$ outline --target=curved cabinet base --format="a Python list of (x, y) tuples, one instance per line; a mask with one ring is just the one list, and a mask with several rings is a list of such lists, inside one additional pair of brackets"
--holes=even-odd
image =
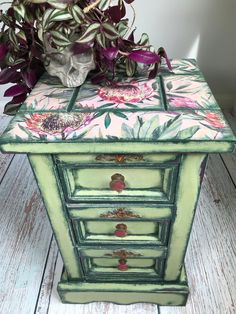
[(118, 304), (147, 303), (151, 303), (163, 306), (165, 305), (174, 306), (185, 306), (189, 292), (185, 270), (183, 267), (179, 281), (168, 283), (169, 282), (147, 283), (109, 283), (85, 282), (77, 280), (69, 281), (65, 270), (62, 274), (61, 280), (58, 284), (58, 292), (63, 303), (83, 304), (93, 302), (98, 302), (102, 301), (106, 302), (110, 302)]

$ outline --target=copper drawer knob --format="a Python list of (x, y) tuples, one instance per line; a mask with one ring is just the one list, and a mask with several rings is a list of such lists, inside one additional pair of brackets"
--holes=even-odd
[(120, 193), (121, 192), (125, 189), (125, 183), (124, 181), (125, 179), (123, 175), (117, 173), (111, 176), (111, 178), (110, 186), (111, 190), (112, 190), (116, 191)]
[(128, 231), (127, 230), (127, 226), (124, 224), (117, 224), (116, 227), (115, 234), (114, 232), (115, 236), (119, 237), (123, 237), (127, 236)]
[(125, 259), (120, 259), (119, 262), (118, 267), (117, 265), (118, 270), (123, 271), (124, 271), (128, 270), (129, 266), (128, 267), (127, 260)]

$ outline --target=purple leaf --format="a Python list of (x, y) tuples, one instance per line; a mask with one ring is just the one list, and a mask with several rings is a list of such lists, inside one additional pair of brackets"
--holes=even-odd
[(3, 44), (0, 44), (0, 60), (3, 60), (5, 57), (8, 51), (8, 48), (6, 44), (5, 43), (1, 43)]
[(101, 49), (102, 54), (105, 58), (109, 60), (113, 60), (117, 57), (118, 53), (118, 48), (114, 47), (110, 47), (112, 48)]
[(169, 70), (172, 70), (171, 62), (170, 61), (164, 48), (162, 47), (158, 49), (158, 55), (159, 55), (164, 58), (165, 58), (167, 66), (168, 66)]
[(92, 48), (94, 44), (93, 42), (86, 43), (82, 44), (84, 43), (79, 43), (75, 42), (72, 47), (71, 49), (74, 55), (83, 53), (87, 51)]
[(124, 0), (127, 4), (131, 4), (134, 0)]
[(105, 80), (105, 74), (102, 72), (95, 74), (91, 79), (92, 83), (94, 84), (98, 84)]
[(134, 42), (134, 33), (136, 29), (137, 28), (133, 29), (133, 30), (129, 36), (128, 39), (129, 41)]
[(137, 50), (132, 52), (128, 55), (128, 58), (132, 60), (140, 63), (147, 64), (147, 65), (156, 63), (160, 61), (160, 56), (155, 53), (149, 51), (141, 50)]
[(22, 85), (17, 84), (15, 85), (14, 85), (7, 89), (4, 94), (4, 97), (13, 97), (18, 96), (22, 94), (27, 93), (28, 90), (27, 87)]
[(22, 73), (22, 76), (27, 86), (31, 89), (34, 87), (37, 81), (37, 77), (35, 72), (33, 71), (35, 70), (30, 69), (29, 68), (26, 72)]
[(19, 79), (19, 75), (17, 71), (16, 73), (16, 70), (12, 68), (4, 68), (0, 73), (0, 84), (4, 84), (12, 82), (16, 77), (17, 75)]
[(119, 23), (120, 20), (124, 17), (126, 13), (125, 8), (124, 6), (120, 7), (121, 6), (113, 6), (108, 9), (108, 12), (111, 18), (114, 23)]
[(159, 68), (160, 64), (158, 63), (156, 63), (154, 67), (154, 69), (149, 72), (149, 79), (154, 79), (157, 75)]
[(25, 94), (22, 94), (18, 96), (13, 97), (10, 103), (13, 104), (18, 104), (24, 102), (27, 97), (27, 93), (23, 93)]

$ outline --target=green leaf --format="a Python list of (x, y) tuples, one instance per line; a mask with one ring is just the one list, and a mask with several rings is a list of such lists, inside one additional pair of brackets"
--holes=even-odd
[(107, 38), (111, 40), (113, 40), (119, 37), (119, 33), (118, 32), (112, 24), (108, 23), (104, 23), (102, 24), (103, 28), (103, 31), (106, 37)]
[(145, 33), (143, 33), (138, 43), (140, 45), (149, 45), (149, 36)]
[(16, 35), (17, 37), (23, 39), (25, 41), (27, 41), (26, 35), (25, 35), (24, 31), (19, 31)]
[(96, 35), (96, 39), (98, 44), (103, 48), (106, 48), (106, 39), (104, 34), (102, 33), (100, 33)]
[(19, 4), (17, 5), (13, 5), (13, 8), (16, 13), (17, 11), (17, 15), (18, 13), (24, 20), (26, 11), (25, 8), (26, 7), (22, 4)]
[(52, 36), (54, 43), (59, 46), (67, 46), (67, 45), (71, 44), (70, 40), (64, 35), (60, 32), (58, 31), (51, 31), (50, 33)]
[[(48, 0), (45, 2), (47, 2), (53, 7), (57, 9), (61, 9), (62, 10), (67, 8), (68, 6), (68, 4), (60, 2), (57, 0)], [(42, 0), (34, 0), (37, 1), (44, 1)]]
[(114, 106), (114, 103), (109, 103), (105, 104), (99, 107), (99, 109), (107, 108), (108, 107)]
[(97, 118), (103, 115), (104, 113), (104, 111), (99, 111), (101, 112), (96, 112), (93, 117), (93, 119)]
[(176, 138), (185, 140), (186, 139), (191, 139), (195, 133), (199, 130), (199, 126), (192, 126), (194, 127), (190, 127), (186, 129), (182, 130), (177, 133)]
[(18, 50), (18, 42), (15, 32), (12, 28), (9, 28), (8, 33), (9, 31), (9, 38), (11, 42), (12, 44), (13, 42), (14, 48)]
[(109, 7), (111, 0), (101, 0), (99, 3), (98, 8), (103, 11), (107, 10)]
[(84, 14), (81, 8), (77, 5), (73, 5), (70, 9), (70, 11), (73, 17), (78, 24), (81, 24), (84, 18)]
[(190, 86), (190, 84), (185, 84), (187, 85), (182, 85), (176, 88), (175, 91), (184, 89)]
[(126, 72), (127, 76), (133, 76), (135, 74), (137, 63), (135, 61), (128, 59), (126, 59)]
[(122, 138), (129, 139), (133, 139), (134, 137), (133, 129), (128, 125), (124, 123), (123, 123), (121, 128), (121, 132)]
[(45, 29), (49, 28), (52, 24), (53, 22), (57, 22), (66, 21), (72, 19), (72, 15), (68, 13), (68, 12), (64, 10), (54, 9), (47, 9), (43, 17), (43, 28)]
[(110, 126), (111, 122), (111, 118), (109, 113), (107, 113), (104, 121), (105, 127), (108, 128)]
[(123, 118), (127, 120), (128, 120), (128, 117), (123, 113), (119, 111), (114, 111), (116, 112), (112, 112), (117, 116)]
[(171, 81), (167, 83), (166, 86), (168, 90), (171, 90), (173, 87), (173, 85)]
[[(142, 138), (151, 138), (153, 133), (160, 125), (159, 117), (157, 116), (155, 116), (151, 118), (144, 122), (142, 120), (138, 123), (140, 123), (139, 137)], [(141, 118), (139, 117), (138, 117), (139, 119)]]
[(89, 26), (84, 33), (76, 42), (81, 43), (87, 43), (93, 40), (96, 36), (98, 32), (100, 25), (99, 23), (94, 23), (90, 25)]
[(118, 31), (121, 37), (125, 37), (124, 36), (127, 32), (129, 28), (128, 23), (128, 19), (123, 19), (125, 20), (121, 20), (118, 25)]

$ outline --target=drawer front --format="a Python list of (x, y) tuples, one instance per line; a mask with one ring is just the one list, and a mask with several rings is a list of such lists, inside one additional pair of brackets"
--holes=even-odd
[(115, 244), (124, 243), (130, 244), (161, 245), (166, 245), (167, 243), (169, 227), (170, 223), (168, 220), (152, 221), (145, 221), (141, 222), (137, 221), (119, 221), (118, 223), (115, 221), (101, 221), (79, 220), (73, 220), (73, 227), (75, 239), (78, 244), (93, 244), (93, 245), (101, 243), (102, 244), (117, 243)]
[(165, 164), (153, 166), (140, 166), (128, 165), (99, 167), (93, 164), (88, 164), (85, 166), (81, 164), (58, 164), (59, 176), (67, 202), (96, 201), (100, 201), (104, 202), (109, 201), (148, 201), (164, 203), (173, 203), (177, 175), (178, 169), (178, 165), (174, 164)]
[(140, 249), (121, 249), (116, 249), (118, 250), (106, 249), (93, 249), (79, 250), (79, 255), (82, 263), (85, 276), (87, 280), (93, 280), (110, 281), (114, 280), (119, 281), (137, 281), (137, 277), (139, 281), (162, 280), (165, 258), (165, 254), (164, 250)]
[(117, 221), (122, 220), (131, 221), (138, 220), (136, 221), (145, 220), (149, 220), (170, 219), (175, 208), (170, 206), (167, 207), (154, 204), (147, 203), (142, 206), (135, 204), (120, 203), (98, 204), (92, 204), (94, 203), (88, 205), (84, 203), (85, 204), (76, 204), (68, 205), (67, 208), (70, 218), (74, 219), (91, 220), (105, 220), (109, 221), (112, 220)]
[(95, 244), (99, 243), (104, 244), (108, 244), (113, 242), (117, 244), (122, 243), (137, 244), (166, 245), (168, 238), (169, 227), (173, 210), (173, 208), (167, 207), (148, 206), (142, 207), (135, 206), (135, 204), (119, 208), (119, 205), (125, 205), (123, 204), (113, 204), (113, 206), (105, 207), (102, 204), (100, 208), (96, 205), (88, 207), (69, 208), (68, 210), (70, 218), (71, 218), (76, 242), (80, 244)]

